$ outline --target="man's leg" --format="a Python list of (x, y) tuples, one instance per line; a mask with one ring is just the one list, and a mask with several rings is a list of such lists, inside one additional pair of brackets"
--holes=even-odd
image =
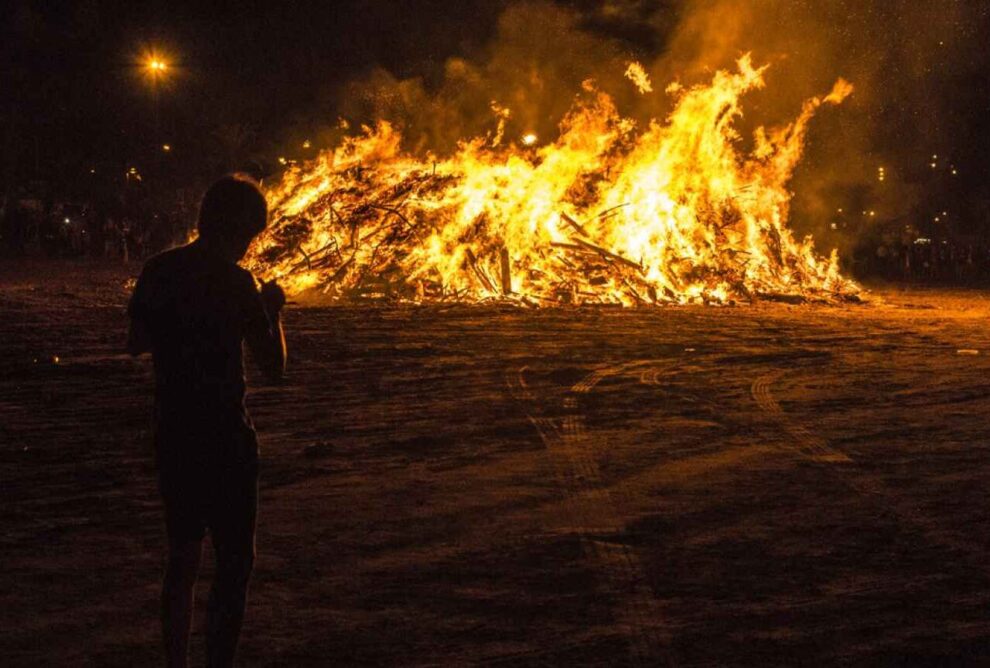
[(216, 570), (209, 598), (207, 616), (207, 663), (211, 668), (232, 667), (245, 612), (247, 591), (255, 557), (255, 529), (257, 509), (257, 465), (242, 473), (237, 482), (224, 490), (223, 510), (212, 524), (212, 539), (216, 556)]
[(167, 664), (171, 668), (185, 668), (187, 664), (189, 638), (193, 613), (193, 604), (194, 590), (200, 562), (202, 540), (192, 540), (170, 545), (167, 565), (163, 582), (161, 605), (161, 616)]

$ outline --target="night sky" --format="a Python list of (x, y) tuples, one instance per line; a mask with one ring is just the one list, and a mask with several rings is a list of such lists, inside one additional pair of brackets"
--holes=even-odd
[[(990, 230), (990, 48), (990, 4), (976, 0), (948, 0), (937, 3), (886, 1), (708, 0), (527, 2), (464, 0), (458, 2), (343, 0), (333, 2), (237, 3), (234, 11), (215, 5), (84, 0), (72, 3), (16, 2), (3, 27), (4, 189), (7, 194), (40, 179), (52, 189), (85, 193), (102, 177), (103, 186), (133, 165), (175, 187), (197, 185), (250, 159), (277, 170), (277, 157), (306, 158), (302, 141), (313, 139), (313, 152), (338, 138), (337, 117), (363, 122), (387, 115), (407, 127), (417, 149), (445, 150), (455, 139), (421, 127), (443, 107), (447, 135), (477, 131), (492, 120), (479, 112), (494, 98), (524, 107), (517, 116), (545, 137), (568, 107), (581, 81), (590, 76), (619, 91), (622, 62), (638, 58), (657, 80), (700, 81), (747, 50), (771, 66), (766, 94), (754, 96), (752, 110), (772, 122), (792, 117), (803, 98), (826, 90), (839, 75), (851, 80), (858, 90), (849, 104), (815, 122), (806, 170), (796, 179), (797, 207), (823, 223), (837, 202), (882, 208), (886, 219), (928, 215), (925, 208), (953, 207), (963, 232)], [(141, 66), (151, 52), (162, 53), (172, 67), (156, 92)], [(646, 110), (625, 87), (615, 95), (631, 115), (663, 115), (663, 101)], [(476, 80), (471, 90), (450, 78), (453, 63), (467, 63)], [(885, 165), (889, 175), (881, 190), (876, 180), (877, 165)], [(937, 179), (928, 161), (938, 153)], [(173, 149), (163, 157), (163, 142)]]

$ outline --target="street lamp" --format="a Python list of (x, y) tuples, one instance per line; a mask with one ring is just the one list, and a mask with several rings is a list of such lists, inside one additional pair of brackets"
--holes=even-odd
[(169, 68), (168, 64), (161, 56), (151, 55), (146, 62), (146, 69), (153, 79), (157, 80), (159, 77), (164, 75)]

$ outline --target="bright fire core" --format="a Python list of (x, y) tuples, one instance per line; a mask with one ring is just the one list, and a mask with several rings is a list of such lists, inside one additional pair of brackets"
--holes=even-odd
[[(399, 131), (384, 121), (289, 172), (268, 193), (273, 223), (252, 249), (248, 264), (263, 278), (278, 278), (292, 294), (316, 289), (333, 299), (383, 298), (398, 301), (513, 301), (535, 305), (582, 304), (723, 303), (778, 296), (831, 300), (855, 295), (859, 288), (839, 273), (836, 255), (818, 256), (810, 238), (796, 240), (787, 226), (790, 195), (786, 187), (801, 156), (808, 123), (822, 103), (838, 104), (853, 90), (841, 79), (827, 96), (806, 101), (799, 116), (785, 127), (757, 130), (753, 153), (740, 155), (733, 125), (741, 113), (740, 97), (763, 84), (763, 72), (744, 56), (735, 71), (718, 71), (708, 85), (667, 89), (677, 100), (669, 118), (640, 127), (619, 114), (612, 99), (587, 84), (585, 98), (564, 117), (557, 141), (537, 147), (503, 142), (502, 126), (493, 136), (464, 140), (451, 157), (417, 157), (402, 151)], [(643, 90), (646, 75), (638, 68), (636, 86)]]

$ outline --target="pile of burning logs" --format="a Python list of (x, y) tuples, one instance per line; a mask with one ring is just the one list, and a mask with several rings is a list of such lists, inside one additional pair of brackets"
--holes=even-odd
[[(460, 238), (453, 240), (453, 252), (459, 252), (461, 261), (457, 284), (417, 265), (417, 254), (428, 238), (441, 232), (444, 221), (443, 195), (458, 177), (416, 170), (389, 186), (379, 186), (371, 170), (356, 168), (336, 177), (337, 187), (320, 192), (300, 213), (288, 214), (275, 203), (273, 223), (249, 261), (253, 270), (265, 277), (277, 277), (290, 288), (317, 290), (335, 302), (374, 299), (403, 302), (502, 301), (535, 306), (574, 304), (621, 304), (634, 305), (693, 302), (722, 303), (768, 299), (793, 302), (856, 300), (855, 292), (843, 289), (832, 292), (810, 289), (796, 281), (793, 292), (780, 291), (779, 285), (760, 285), (748, 271), (749, 252), (731, 245), (726, 233), (741, 222), (732, 207), (712, 208), (708, 228), (714, 230), (711, 253), (719, 262), (696, 264), (685, 258), (669, 257), (670, 271), (664, 272), (663, 281), (648, 280), (643, 264), (597, 244), (589, 227), (561, 211), (562, 228), (572, 232), (565, 241), (539, 242), (525, 254), (537, 261), (512, 265), (513, 250), (488, 229), (483, 216)], [(774, 227), (766, 227), (764, 243), (779, 266), (800, 273), (797, 261), (780, 252), (781, 241)], [(599, 214), (593, 222), (596, 228), (620, 211), (624, 204)], [(723, 298), (710, 297), (715, 287), (722, 286)], [(290, 191), (280, 201), (288, 201), (298, 193)], [(687, 286), (703, 286), (692, 293)]]

